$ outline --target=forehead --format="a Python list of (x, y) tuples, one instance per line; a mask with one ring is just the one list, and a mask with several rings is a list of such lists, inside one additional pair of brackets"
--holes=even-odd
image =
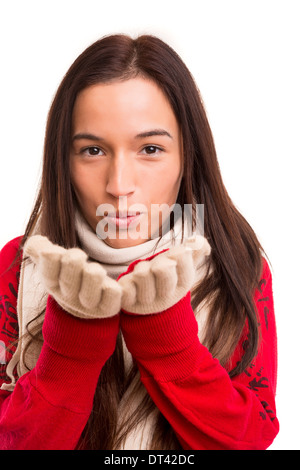
[(172, 108), (164, 93), (156, 83), (148, 79), (140, 78), (135, 78), (124, 81), (120, 81), (106, 84), (97, 84), (89, 87), (81, 91), (78, 95), (75, 102), (73, 113), (73, 126), (75, 131), (91, 131), (90, 126), (101, 126), (108, 130), (113, 126), (115, 128), (131, 130), (135, 132), (142, 127), (169, 127), (173, 132), (178, 132), (178, 124)]

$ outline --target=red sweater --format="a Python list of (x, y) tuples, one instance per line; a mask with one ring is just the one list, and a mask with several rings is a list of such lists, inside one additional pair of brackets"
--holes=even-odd
[[(0, 390), (0, 449), (18, 450), (37, 449), (61, 449), (70, 450), (75, 448), (90, 414), (98, 378), (104, 364), (113, 352), (120, 322), (126, 345), (137, 362), (141, 375), (141, 379), (152, 399), (171, 424), (183, 448), (189, 450), (214, 449), (265, 449), (270, 446), (278, 432), (279, 427), (275, 412), (275, 398), (277, 363), (276, 336), (271, 275), (268, 265), (264, 259), (263, 275), (255, 294), (255, 301), (260, 319), (261, 345), (257, 356), (247, 371), (231, 380), (227, 372), (200, 342), (197, 333), (198, 326), (192, 309), (181, 308), (183, 301), (179, 302), (178, 308), (172, 308), (155, 315), (122, 315), (111, 318), (91, 320), (79, 319), (67, 313), (49, 296), (43, 328), (44, 343), (36, 366), (18, 380), (13, 392)], [(20, 242), (19, 237), (8, 243), (0, 253), (0, 384), (8, 381), (5, 371), (14, 350), (12, 343), (18, 336), (16, 305), (18, 285), (19, 265), (7, 270), (14, 258)], [(234, 354), (235, 362), (240, 359), (241, 343)]]

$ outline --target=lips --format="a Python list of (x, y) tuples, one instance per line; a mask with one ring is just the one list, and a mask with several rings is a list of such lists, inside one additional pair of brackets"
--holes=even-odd
[(142, 213), (138, 212), (122, 212), (118, 211), (114, 213), (109, 213), (105, 218), (107, 221), (109, 225), (114, 225), (120, 228), (121, 228), (125, 229), (129, 227), (131, 223), (136, 222), (141, 217)]
[(108, 217), (121, 218), (126, 218), (136, 216), (142, 214), (139, 212), (121, 211), (117, 211), (113, 213), (108, 213)]

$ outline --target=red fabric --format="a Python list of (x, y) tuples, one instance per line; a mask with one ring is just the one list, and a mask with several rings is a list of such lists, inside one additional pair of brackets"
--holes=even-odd
[[(47, 305), (43, 328), (44, 344), (35, 368), (21, 377), (18, 381), (13, 392), (0, 390), (0, 450), (33, 450), (74, 449), (77, 444), (92, 409), (93, 399), (99, 375), (104, 364), (114, 351), (119, 327), (119, 316), (98, 320), (86, 320), (77, 318), (65, 312), (50, 296)], [(17, 291), (18, 266), (9, 271), (5, 272), (15, 255), (19, 240), (14, 240), (3, 248), (0, 255), (0, 340), (6, 347), (6, 363), (11, 357), (10, 344), (18, 335), (16, 327), (16, 296), (11, 293)], [(7, 381), (5, 374), (5, 364), (1, 364), (0, 384)]]
[[(64, 311), (49, 296), (43, 328), (44, 342), (40, 356), (34, 369), (19, 379), (13, 392), (0, 390), (0, 449), (71, 449), (75, 448), (91, 411), (93, 398), (99, 374), (104, 364), (113, 352), (120, 324), (128, 348), (137, 362), (141, 375), (141, 379), (155, 403), (172, 425), (184, 449), (266, 449), (273, 441), (279, 429), (275, 407), (276, 371), (276, 331), (274, 314), (271, 273), (265, 261), (262, 279), (255, 294), (255, 300), (260, 318), (261, 342), (259, 353), (247, 371), (232, 380), (226, 371), (199, 341), (197, 334), (197, 323), (189, 301), (189, 294), (175, 306), (159, 314), (134, 316), (123, 313), (112, 318), (97, 320), (86, 320), (75, 318)], [(5, 245), (0, 254), (0, 384), (8, 381), (5, 373), (6, 365), (14, 350), (12, 343), (18, 336), (16, 312), (16, 300), (18, 285), (18, 265), (8, 270), (18, 248), (20, 239), (16, 239)], [(242, 350), (242, 341), (234, 356), (234, 361), (238, 361)]]
[(140, 259), (136, 260), (129, 265), (127, 270), (119, 275), (117, 279), (117, 281), (127, 274), (131, 273), (136, 265), (142, 261), (149, 261), (161, 254), (169, 250), (170, 249), (164, 249), (159, 252), (144, 259)]

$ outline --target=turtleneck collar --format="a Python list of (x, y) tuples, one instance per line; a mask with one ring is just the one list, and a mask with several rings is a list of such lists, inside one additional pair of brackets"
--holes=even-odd
[(134, 261), (140, 259), (144, 259), (162, 250), (181, 243), (182, 233), (182, 223), (179, 218), (175, 224), (174, 228), (161, 237), (155, 238), (138, 245), (130, 247), (117, 249), (110, 246), (103, 240), (99, 238), (79, 212), (77, 210), (75, 218), (75, 224), (77, 233), (83, 250), (94, 260), (101, 262), (110, 277), (116, 279), (122, 272), (126, 271), (127, 267)]

